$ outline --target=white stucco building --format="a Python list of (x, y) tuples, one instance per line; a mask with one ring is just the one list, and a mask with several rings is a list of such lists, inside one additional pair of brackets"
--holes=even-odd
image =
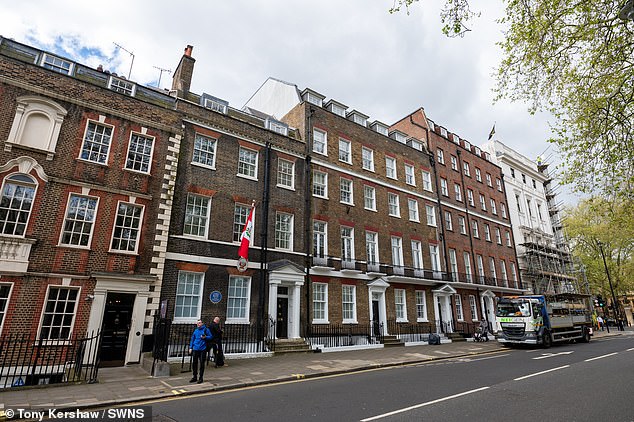
[(548, 171), (548, 165), (540, 159), (534, 161), (526, 157), (497, 140), (493, 140), (481, 146), (482, 150), (490, 153), (494, 161), (502, 168), (507, 195), (508, 210), (513, 232), (523, 285), (532, 293), (538, 294), (547, 293), (580, 292), (575, 270), (567, 241), (564, 235), (556, 192), (557, 185), (551, 178)]

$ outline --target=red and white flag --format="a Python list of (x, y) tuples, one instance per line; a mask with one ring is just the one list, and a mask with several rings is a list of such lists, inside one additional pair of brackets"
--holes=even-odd
[(241, 243), (238, 252), (239, 257), (243, 258), (248, 261), (248, 252), (250, 244), (252, 243), (254, 226), (253, 221), (253, 216), (255, 208), (253, 204), (248, 216), (240, 238)]

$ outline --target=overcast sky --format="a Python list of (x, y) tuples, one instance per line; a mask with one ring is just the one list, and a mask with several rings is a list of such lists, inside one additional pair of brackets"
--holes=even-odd
[[(94, 67), (99, 65), (126, 77), (130, 71), (132, 52), (135, 56), (130, 78), (138, 83), (157, 85), (161, 68), (174, 71), (187, 44), (194, 46), (192, 57), (196, 59), (192, 88), (195, 93), (205, 92), (228, 101), (232, 107), (240, 109), (269, 75), (295, 84), (301, 89), (307, 87), (389, 125), (421, 106), (429, 118), (476, 145), (484, 143), (495, 122), (496, 138), (532, 160), (541, 154), (550, 163), (560, 163), (555, 147), (546, 142), (550, 135), (548, 120), (544, 115), (530, 116), (525, 104), (502, 102), (493, 105), (493, 74), (502, 54), (495, 43), (501, 39), (502, 29), (495, 21), (503, 12), (502, 1), (472, 1), (474, 9), (482, 14), (471, 25), (472, 31), (461, 38), (447, 38), (442, 34), (439, 13), (443, 0), (423, 0), (411, 8), (410, 13), (388, 14), (393, 0), (246, 0), (134, 1), (82, 2), (70, 0), (38, 0), (28, 1), (0, 0), (0, 35), (47, 50), (57, 52)], [(160, 87), (171, 87), (172, 74), (163, 71)]]

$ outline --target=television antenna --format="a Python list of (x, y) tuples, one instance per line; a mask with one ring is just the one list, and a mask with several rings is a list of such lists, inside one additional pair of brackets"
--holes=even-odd
[(157, 86), (159, 88), (160, 88), (160, 84), (163, 71), (171, 74), (172, 71), (169, 69), (165, 69), (157, 66), (153, 66), (154, 68), (159, 70), (160, 72), (158, 81)]
[(116, 47), (128, 53), (132, 58), (129, 72), (128, 76), (128, 80), (130, 79), (132, 67), (133, 65), (135, 55), (131, 52), (122, 46), (118, 44), (113, 42), (113, 45), (114, 43)]

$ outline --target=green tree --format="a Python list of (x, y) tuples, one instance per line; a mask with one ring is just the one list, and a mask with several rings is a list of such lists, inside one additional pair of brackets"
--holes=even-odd
[[(634, 22), (618, 17), (626, 0), (503, 0), (506, 7), (505, 15), (499, 22), (503, 27), (505, 38), (500, 44), (504, 56), (498, 68), (496, 91), (497, 99), (505, 98), (527, 102), (530, 111), (546, 110), (556, 116), (551, 142), (557, 145), (564, 159), (563, 182), (572, 184), (581, 192), (634, 197), (634, 77)], [(443, 31), (449, 35), (463, 34), (468, 31), (467, 24), (476, 14), (470, 10), (468, 0), (446, 0), (441, 19), (445, 25)], [(394, 0), (392, 11), (410, 7), (416, 0)]]
[(569, 237), (573, 255), (584, 264), (591, 292), (611, 299), (611, 293), (601, 253), (602, 248), (614, 290), (617, 296), (634, 291), (634, 219), (631, 214), (632, 203), (621, 199), (612, 201), (595, 197), (591, 199), (583, 200), (576, 207), (565, 210), (564, 224)]

